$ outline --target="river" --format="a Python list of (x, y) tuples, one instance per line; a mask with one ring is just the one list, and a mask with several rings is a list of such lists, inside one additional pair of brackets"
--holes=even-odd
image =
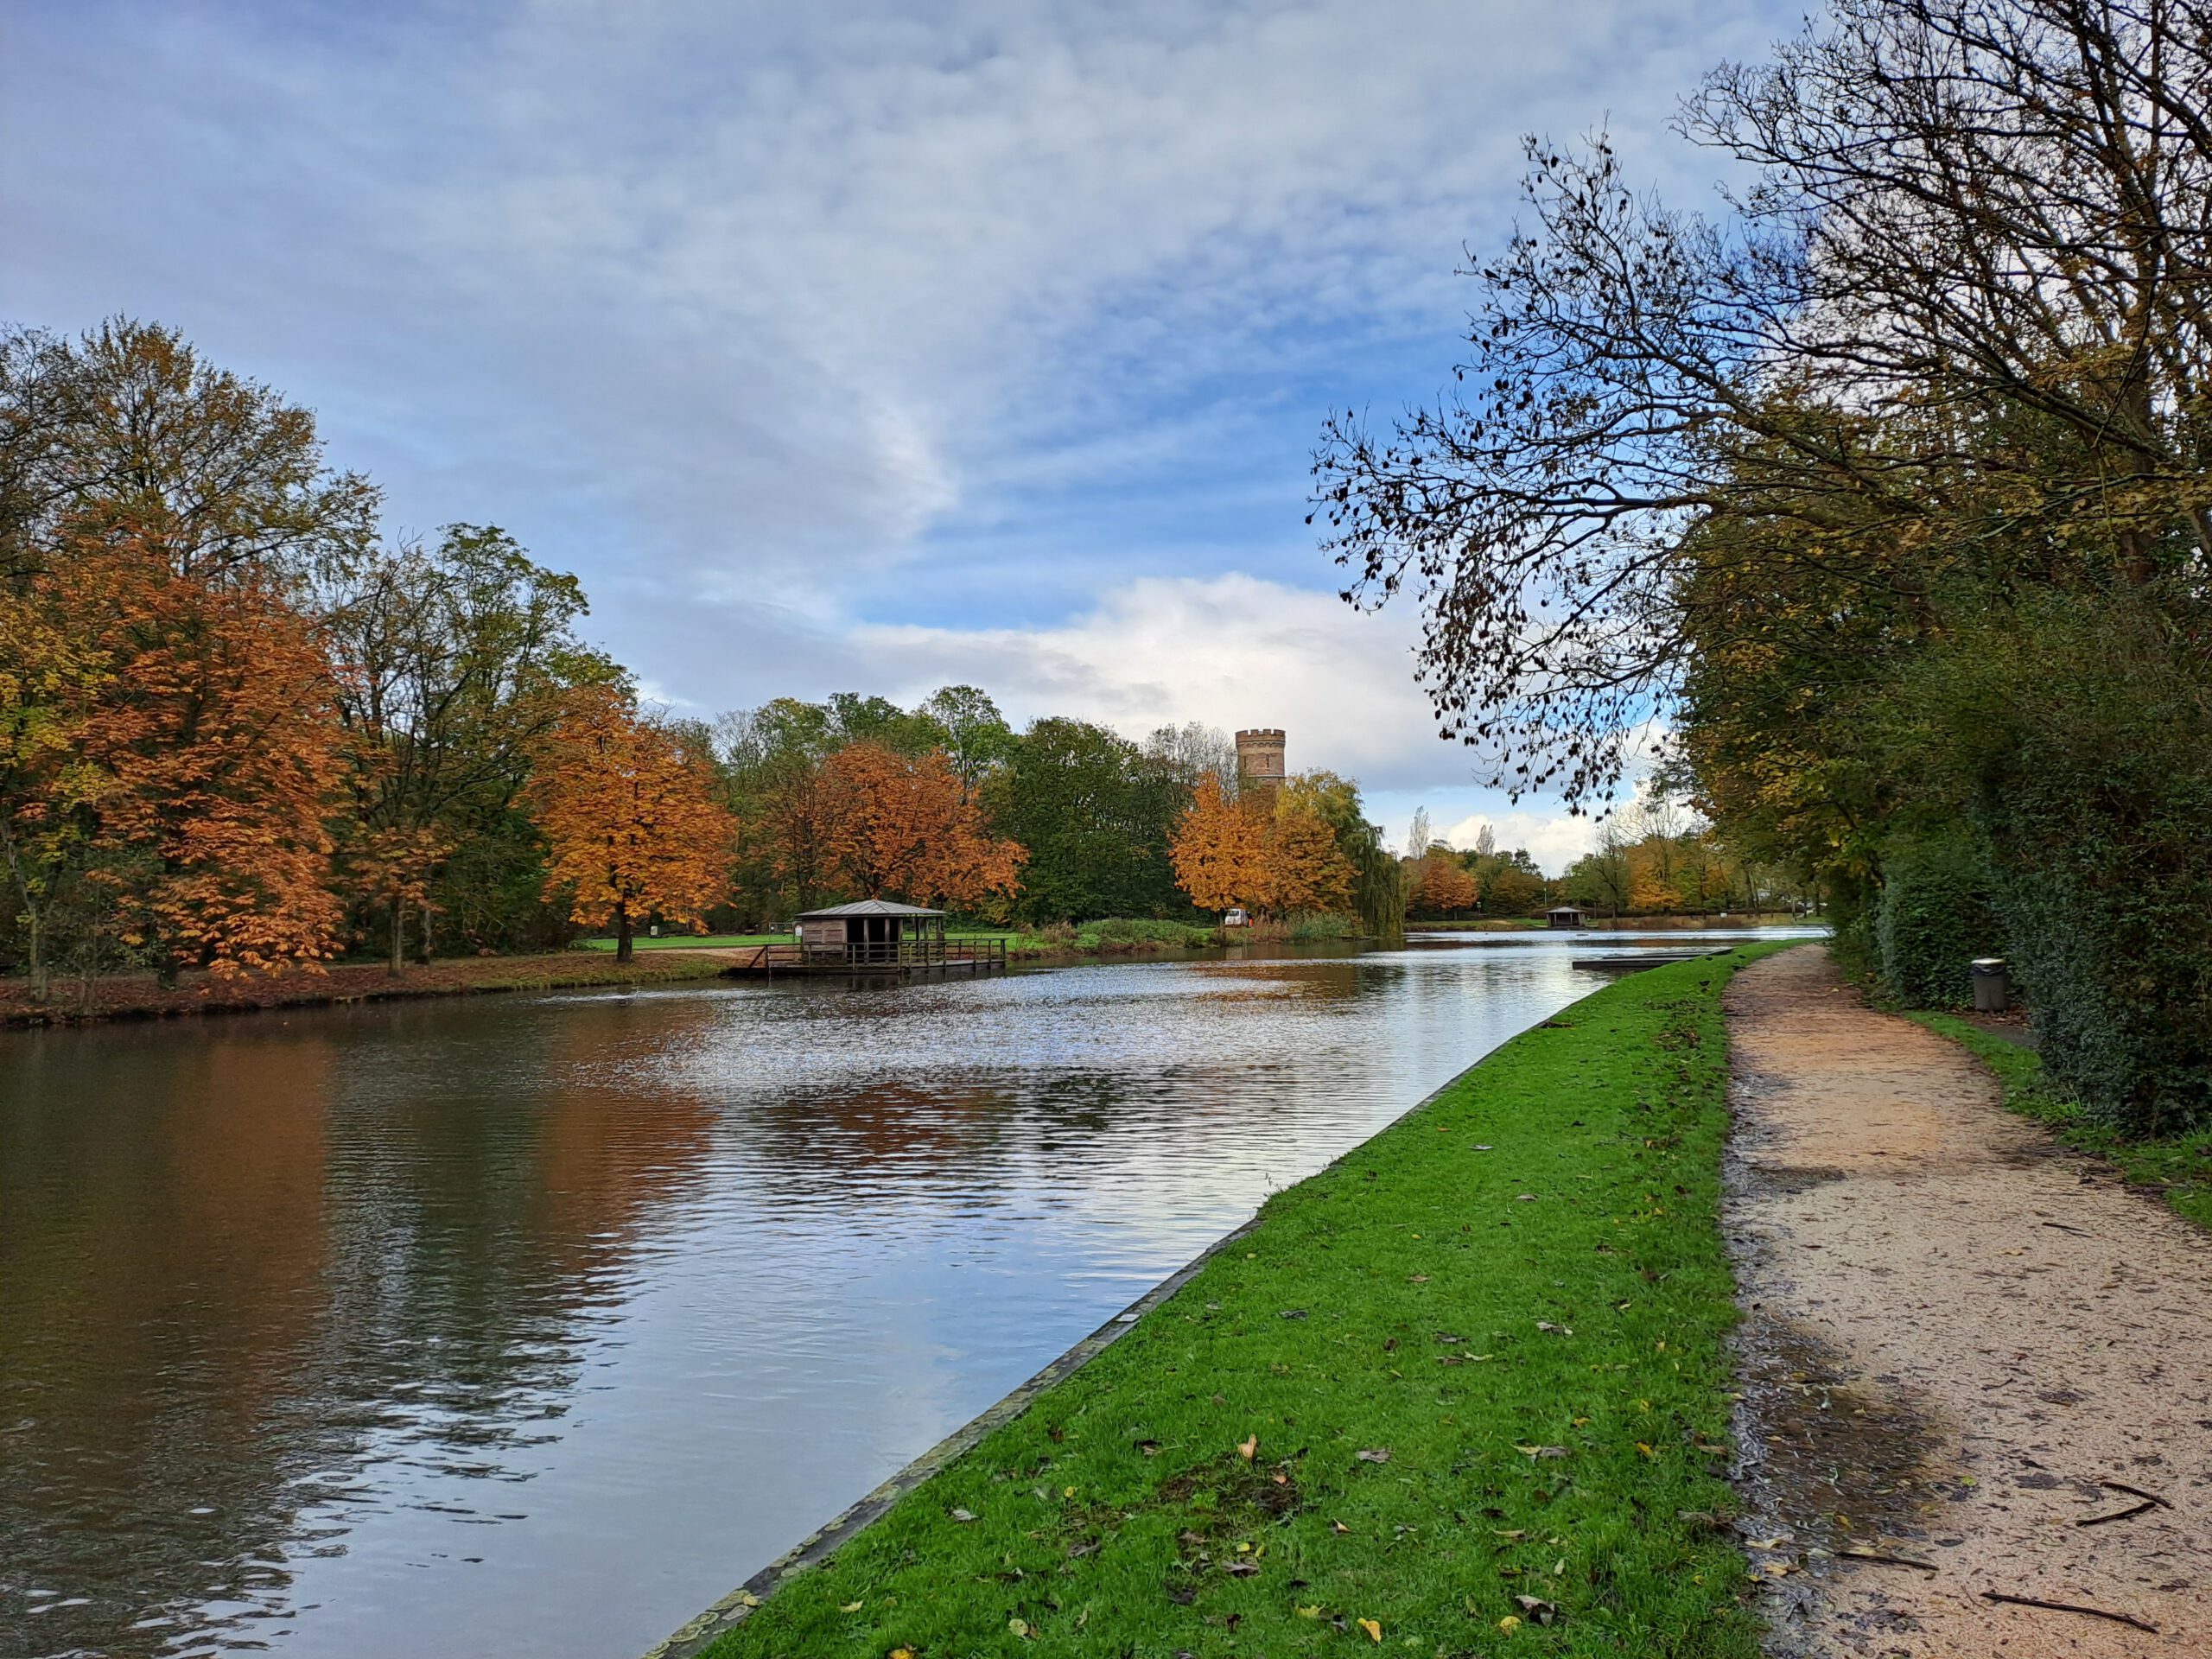
[(664, 1634), (1041, 1366), (1286, 1186), (1357, 1143), (1497, 1045), (1605, 982), (1569, 958), (1686, 939), (1684, 934), (1432, 936), (1402, 950), (1124, 962), (904, 985), (785, 982), (446, 1001), (0, 1036), (0, 1654), (59, 1656), (264, 1653), (339, 1659), (531, 1653), (535, 1659), (626, 1659)]

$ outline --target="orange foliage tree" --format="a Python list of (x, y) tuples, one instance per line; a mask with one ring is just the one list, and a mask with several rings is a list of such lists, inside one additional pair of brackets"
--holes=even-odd
[(1220, 910), (1240, 905), (1267, 914), (1338, 909), (1350, 903), (1356, 873), (1341, 849), (1334, 827), (1303, 793), (1289, 788), (1231, 798), (1211, 777), (1201, 780), (1170, 842), (1170, 856), (1179, 886), (1201, 909)]
[(1413, 889), (1413, 902), (1418, 906), (1442, 915), (1456, 912), (1473, 906), (1478, 895), (1478, 883), (1449, 849), (1439, 847), (1430, 849), (1419, 861)]
[(1267, 824), (1260, 903), (1271, 914), (1341, 910), (1350, 903), (1355, 872), (1339, 848), (1336, 830), (1306, 799), (1291, 789), (1279, 791)]
[(870, 898), (893, 897), (924, 905), (978, 905), (995, 894), (1010, 894), (1017, 888), (1027, 851), (1015, 842), (991, 836), (985, 816), (941, 749), (917, 757), (902, 756), (874, 742), (861, 741), (837, 749), (822, 766), (823, 781), (831, 808), (827, 846), (832, 878)]
[(342, 737), (332, 716), (330, 670), (315, 627), (292, 607), (278, 581), (250, 566), (209, 573), (183, 567), (161, 537), (119, 524), (80, 540), (44, 575), (74, 628), (112, 667), (75, 726), (76, 798), (86, 817), (86, 883), (110, 897), (121, 944), (150, 955), (166, 983), (195, 960), (221, 972), (314, 963), (335, 953), (341, 907), (328, 888), (330, 842), (325, 819), (342, 775)]
[(548, 887), (568, 894), (570, 917), (579, 926), (615, 926), (618, 961), (632, 960), (635, 924), (649, 913), (696, 925), (725, 890), (737, 831), (734, 819), (712, 799), (710, 780), (672, 735), (639, 713), (629, 695), (616, 687), (593, 685), (573, 690), (540, 748), (526, 798), (550, 847)]
[(1180, 887), (1200, 909), (1218, 911), (1249, 904), (1256, 906), (1263, 886), (1267, 824), (1252, 801), (1230, 796), (1213, 776), (1205, 776), (1198, 782), (1192, 802), (1173, 830), (1169, 848), (1171, 863)]

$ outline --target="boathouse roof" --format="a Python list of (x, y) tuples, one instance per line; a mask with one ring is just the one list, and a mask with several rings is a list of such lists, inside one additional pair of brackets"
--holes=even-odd
[(881, 917), (933, 918), (945, 916), (945, 912), (880, 899), (868, 899), (802, 913), (797, 919), (801, 920)]

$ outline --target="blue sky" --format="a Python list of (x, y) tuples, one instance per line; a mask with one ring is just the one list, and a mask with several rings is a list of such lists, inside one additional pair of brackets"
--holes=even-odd
[(1524, 131), (1567, 138), (1607, 122), (1630, 168), (1683, 203), (1709, 200), (1715, 165), (1665, 132), (1675, 101), (1713, 61), (1758, 54), (1796, 13), (1758, 0), (1277, 4), (734, 4), (717, 0), (467, 0), (422, 5), (22, 0), (0, 34), (0, 316), (69, 331), (119, 312), (176, 325), (213, 357), (315, 408), (333, 459), (379, 480), (392, 533), (495, 522), (588, 586), (594, 632), (660, 697), (698, 713), (849, 688), (910, 700), (949, 680), (984, 684), (1016, 719), (1065, 712), (1139, 733), (1167, 719), (1287, 728), (1293, 762), (1356, 775), (1395, 834), (1421, 803), (1446, 829), (1487, 818), (1556, 868), (1584, 832), (1546, 801), (1506, 805), (1438, 740), (1410, 673), (1411, 614), (1352, 613), (1304, 521), (1307, 458), (1325, 410), (1427, 400), (1447, 378), (1469, 297), (1452, 267), (1510, 230)]

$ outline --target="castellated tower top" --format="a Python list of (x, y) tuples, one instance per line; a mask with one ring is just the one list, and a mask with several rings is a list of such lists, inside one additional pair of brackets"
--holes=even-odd
[(1240, 730), (1235, 734), (1239, 787), (1270, 789), (1279, 786), (1285, 779), (1286, 734), (1281, 728)]

